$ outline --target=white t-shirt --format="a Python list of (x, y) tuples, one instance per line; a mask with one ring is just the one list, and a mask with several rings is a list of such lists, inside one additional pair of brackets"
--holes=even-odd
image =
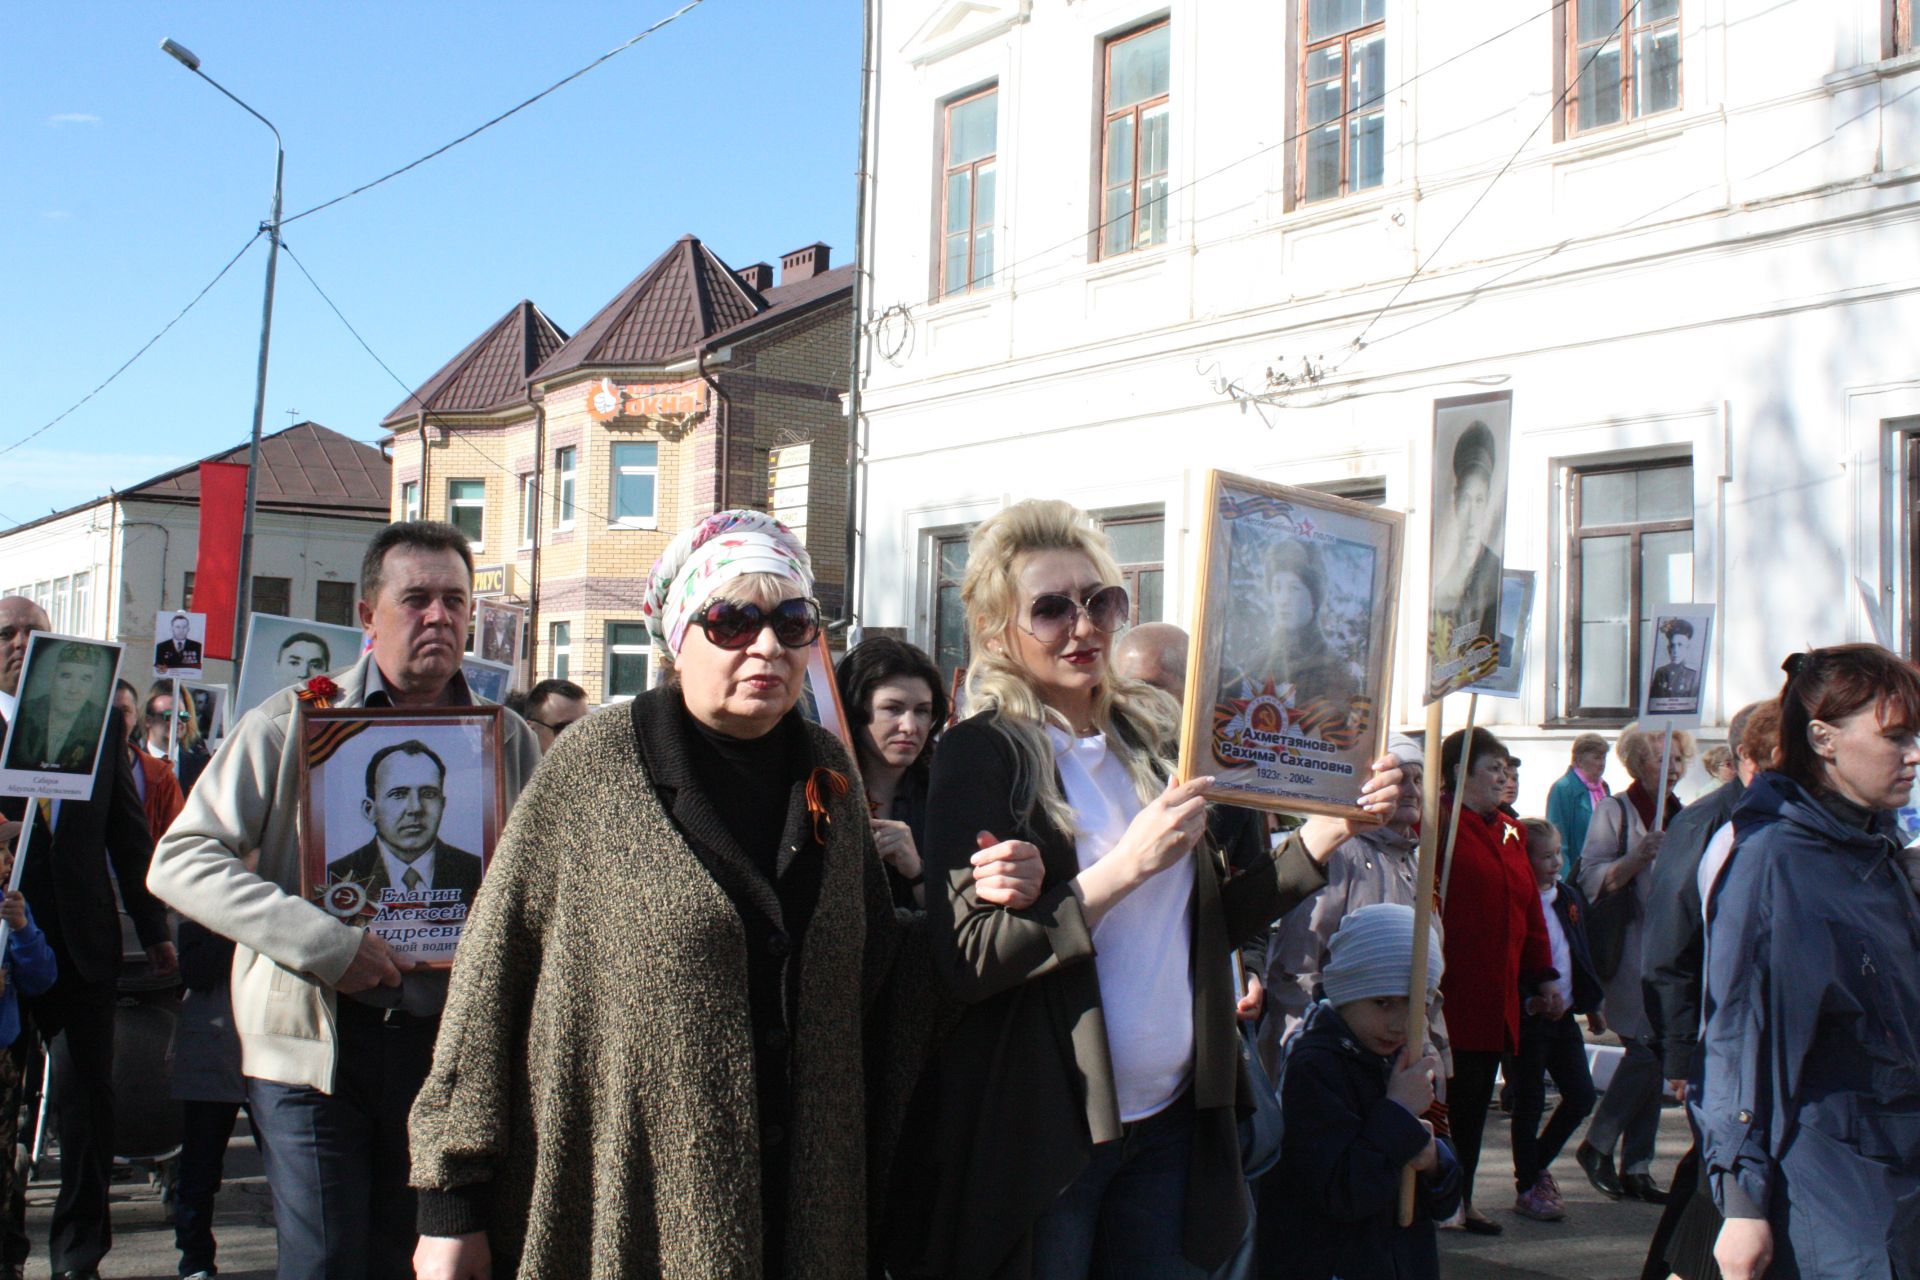
[(1552, 964), (1559, 976), (1552, 980), (1551, 987), (1559, 992), (1570, 1009), (1572, 1004), (1571, 959), (1569, 942), (1554, 906), (1559, 890), (1558, 884), (1540, 893), (1547, 931), (1549, 935)]
[[(1121, 1118), (1126, 1123), (1153, 1115), (1175, 1101), (1186, 1086), (1192, 1065), (1191, 901), (1195, 868), (1191, 857), (1153, 877), (1111, 908), (1092, 929), (1096, 967)], [(1076, 816), (1078, 866), (1084, 871), (1113, 849), (1143, 806), (1121, 761), (1108, 752), (1103, 734), (1077, 739), (1050, 725), (1047, 730), (1067, 799)]]

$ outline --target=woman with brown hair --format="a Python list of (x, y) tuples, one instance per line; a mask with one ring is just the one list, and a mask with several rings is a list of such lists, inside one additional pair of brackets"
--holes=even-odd
[(1920, 1274), (1920, 901), (1905, 871), (1892, 812), (1907, 804), (1920, 763), (1920, 670), (1879, 646), (1853, 643), (1794, 655), (1785, 664), (1779, 765), (1756, 778), (1734, 813), (1736, 847), (1710, 902), (1703, 1151), (1708, 1182), (1725, 1219), (1714, 1255), (1726, 1280), (1883, 1280)]

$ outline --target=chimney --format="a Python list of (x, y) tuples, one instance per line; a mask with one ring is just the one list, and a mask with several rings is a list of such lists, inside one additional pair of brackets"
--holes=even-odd
[(781, 284), (785, 285), (812, 278), (828, 270), (831, 251), (829, 246), (818, 242), (783, 255), (781, 266)]
[(763, 293), (773, 286), (773, 269), (768, 263), (758, 262), (736, 272), (740, 279), (747, 287), (755, 291)]

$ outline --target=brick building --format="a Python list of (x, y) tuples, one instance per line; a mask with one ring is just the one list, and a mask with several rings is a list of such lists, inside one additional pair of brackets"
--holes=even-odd
[(852, 267), (830, 268), (828, 246), (812, 244), (783, 256), (779, 284), (766, 263), (735, 271), (697, 238), (685, 235), (570, 337), (528, 300), (512, 308), (390, 414), (394, 517), (447, 519), (466, 530), (482, 568), (479, 591), (528, 607), (528, 664), (516, 684), (557, 676), (575, 680), (598, 702), (630, 696), (658, 679), (640, 610), (649, 569), (675, 534), (706, 514), (730, 507), (769, 508), (803, 534), (813, 558), (823, 610), (838, 613), (845, 583), (846, 429), (840, 398), (848, 370)]

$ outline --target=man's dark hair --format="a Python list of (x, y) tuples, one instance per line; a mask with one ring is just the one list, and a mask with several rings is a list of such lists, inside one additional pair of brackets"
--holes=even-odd
[(1683, 617), (1675, 617), (1664, 620), (1661, 630), (1663, 635), (1670, 640), (1677, 634), (1691, 639), (1694, 634), (1694, 629), (1690, 621)]
[(1737, 756), (1748, 723), (1755, 712), (1762, 706), (1764, 702), (1753, 702), (1739, 709), (1729, 721), (1726, 746), (1730, 752)]
[(529, 716), (544, 709), (548, 700), (557, 697), (585, 702), (587, 697), (585, 690), (576, 683), (563, 679), (547, 679), (537, 683), (525, 696), (525, 709), (520, 713), (524, 716)]
[(474, 566), (471, 548), (465, 535), (452, 524), (439, 521), (416, 520), (398, 522), (388, 525), (373, 539), (363, 559), (360, 576), (360, 599), (370, 603), (376, 599), (383, 575), (385, 558), (395, 548), (408, 547), (432, 551), (452, 550), (458, 553), (468, 572), (470, 587)]
[(117, 678), (115, 684), (115, 696), (123, 692), (134, 698), (137, 705), (139, 701), (139, 695), (136, 687), (124, 678)]
[(446, 781), (446, 766), (440, 757), (423, 743), (417, 740), (408, 740), (403, 742), (387, 746), (374, 753), (367, 766), (365, 780), (367, 796), (371, 800), (375, 795), (375, 780), (378, 767), (388, 757), (396, 753), (425, 757), (432, 760), (439, 772), (443, 789)]
[[(1463, 728), (1447, 735), (1442, 744), (1441, 753), (1441, 787), (1450, 792), (1455, 786), (1457, 770), (1468, 732)], [(1500, 740), (1484, 730), (1476, 728), (1472, 734), (1472, 751), (1468, 766), (1469, 773), (1484, 757), (1493, 756), (1504, 762), (1511, 754)]]
[(330, 668), (332, 664), (330, 645), (324, 638), (312, 632), (300, 631), (292, 634), (283, 641), (276, 652), (276, 657), (282, 656), (289, 648), (298, 643), (310, 643), (320, 647), (323, 657), (323, 665)]
[(524, 718), (528, 715), (529, 705), (529, 693), (518, 689), (510, 690), (502, 703), (505, 708)]
[(918, 647), (891, 637), (875, 636), (855, 646), (841, 660), (835, 672), (843, 709), (856, 745), (864, 741), (864, 732), (872, 721), (872, 699), (878, 686), (890, 680), (908, 678), (925, 681), (931, 692), (933, 717), (927, 743), (908, 771), (924, 780), (930, 768), (934, 740), (946, 724), (948, 705), (943, 679), (930, 657)]

